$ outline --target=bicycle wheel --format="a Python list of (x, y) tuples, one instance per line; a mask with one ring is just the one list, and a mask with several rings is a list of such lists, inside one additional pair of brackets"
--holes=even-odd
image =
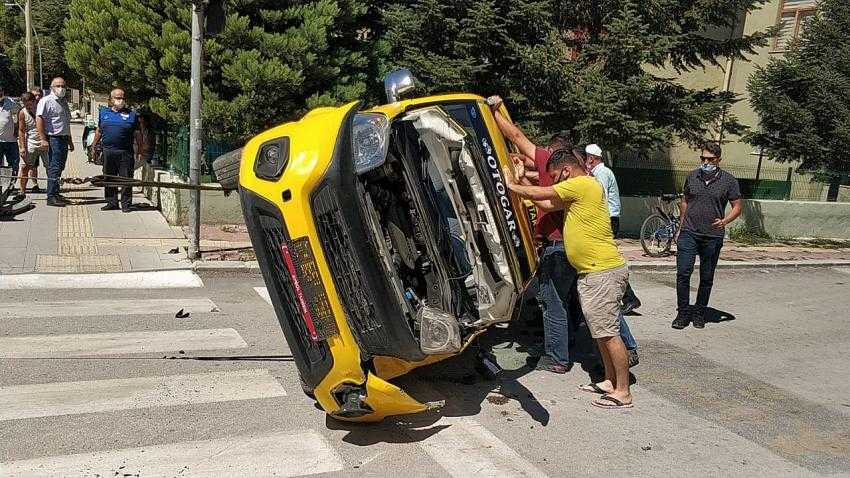
[(646, 254), (651, 257), (659, 257), (665, 255), (669, 252), (672, 242), (673, 236), (672, 232), (673, 228), (669, 220), (658, 214), (652, 214), (642, 223), (640, 234), (640, 239), (641, 245)]

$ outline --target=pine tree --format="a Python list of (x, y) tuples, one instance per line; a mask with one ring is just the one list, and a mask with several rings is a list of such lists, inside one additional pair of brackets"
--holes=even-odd
[(693, 143), (703, 140), (723, 117), (725, 133), (740, 133), (744, 127), (726, 113), (735, 100), (734, 95), (709, 89), (693, 90), (659, 74), (663, 67), (681, 72), (718, 64), (722, 57), (742, 58), (767, 41), (769, 31), (736, 38), (701, 33), (706, 31), (732, 28), (739, 15), (759, 5), (763, 0), (540, 0), (472, 1), (420, 0), (387, 9), (385, 16), (391, 63), (411, 67), (430, 90), (470, 90), (482, 94), (500, 93), (511, 98), (515, 116), (536, 132), (570, 131), (577, 142), (598, 142), (613, 150), (649, 151), (677, 137)]
[(783, 58), (772, 59), (767, 66), (757, 69), (749, 81), (750, 102), (760, 117), (759, 130), (749, 138), (753, 144), (763, 147), (768, 156), (781, 161), (800, 161), (801, 169), (819, 172), (834, 179), (837, 172), (850, 172), (850, 69), (850, 38), (846, 35), (850, 28), (850, 4), (844, 0), (821, 0), (817, 13), (806, 22), (800, 39)]
[[(227, 1), (225, 26), (222, 34), (205, 40), (204, 117), (208, 135), (226, 141), (243, 140), (265, 128), (298, 117), (311, 107), (336, 104), (363, 96), (366, 90), (366, 72), (369, 66), (365, 43), (357, 35), (367, 10), (365, 4), (357, 0), (281, 1), (272, 0)], [(156, 113), (177, 124), (186, 124), (188, 120), (189, 96), (191, 7), (187, 0), (71, 0), (71, 16), (65, 28), (68, 62), (87, 79), (94, 88), (104, 91), (120, 84), (135, 101), (146, 103)]]

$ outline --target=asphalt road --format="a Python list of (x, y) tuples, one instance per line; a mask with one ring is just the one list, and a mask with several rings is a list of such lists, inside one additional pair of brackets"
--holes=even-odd
[[(377, 425), (351, 425), (327, 419), (300, 390), (295, 368), (271, 308), (254, 288), (264, 286), (259, 276), (203, 274), (203, 287), (140, 290), (84, 289), (2, 290), (0, 316), (0, 476), (298, 476), (308, 474), (394, 476), (792, 476), (850, 475), (850, 286), (850, 270), (814, 269), (789, 271), (719, 271), (712, 303), (727, 319), (700, 329), (672, 330), (675, 276), (665, 273), (633, 273), (632, 284), (645, 305), (628, 321), (640, 344), (641, 364), (635, 368), (635, 409), (611, 412), (590, 406), (590, 396), (575, 389), (589, 378), (580, 365), (561, 376), (529, 370), (524, 352), (540, 331), (519, 321), (487, 337), (505, 371), (492, 381), (475, 374), (469, 361), (458, 360), (399, 379), (397, 383), (419, 400), (445, 399), (448, 405), (439, 413), (389, 420)], [(189, 317), (174, 317), (181, 307)]]

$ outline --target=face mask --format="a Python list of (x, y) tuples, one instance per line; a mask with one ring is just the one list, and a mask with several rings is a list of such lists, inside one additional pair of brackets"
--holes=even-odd
[(117, 100), (113, 100), (113, 104), (116, 108), (120, 109), (124, 107), (125, 103), (125, 100), (121, 99), (115, 99)]
[(715, 164), (707, 163), (703, 163), (700, 167), (701, 170), (706, 173), (712, 173), (716, 171), (717, 169), (717, 165)]
[(60, 98), (64, 97), (66, 92), (65, 88), (61, 87), (55, 87), (57, 88), (52, 88), (52, 90), (56, 97)]

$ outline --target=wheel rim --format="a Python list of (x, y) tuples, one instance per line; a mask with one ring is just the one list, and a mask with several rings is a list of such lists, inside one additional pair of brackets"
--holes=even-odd
[(671, 226), (668, 221), (659, 216), (651, 216), (644, 224), (641, 231), (641, 243), (646, 252), (650, 255), (659, 255), (663, 254), (669, 250), (672, 240), (673, 231)]

